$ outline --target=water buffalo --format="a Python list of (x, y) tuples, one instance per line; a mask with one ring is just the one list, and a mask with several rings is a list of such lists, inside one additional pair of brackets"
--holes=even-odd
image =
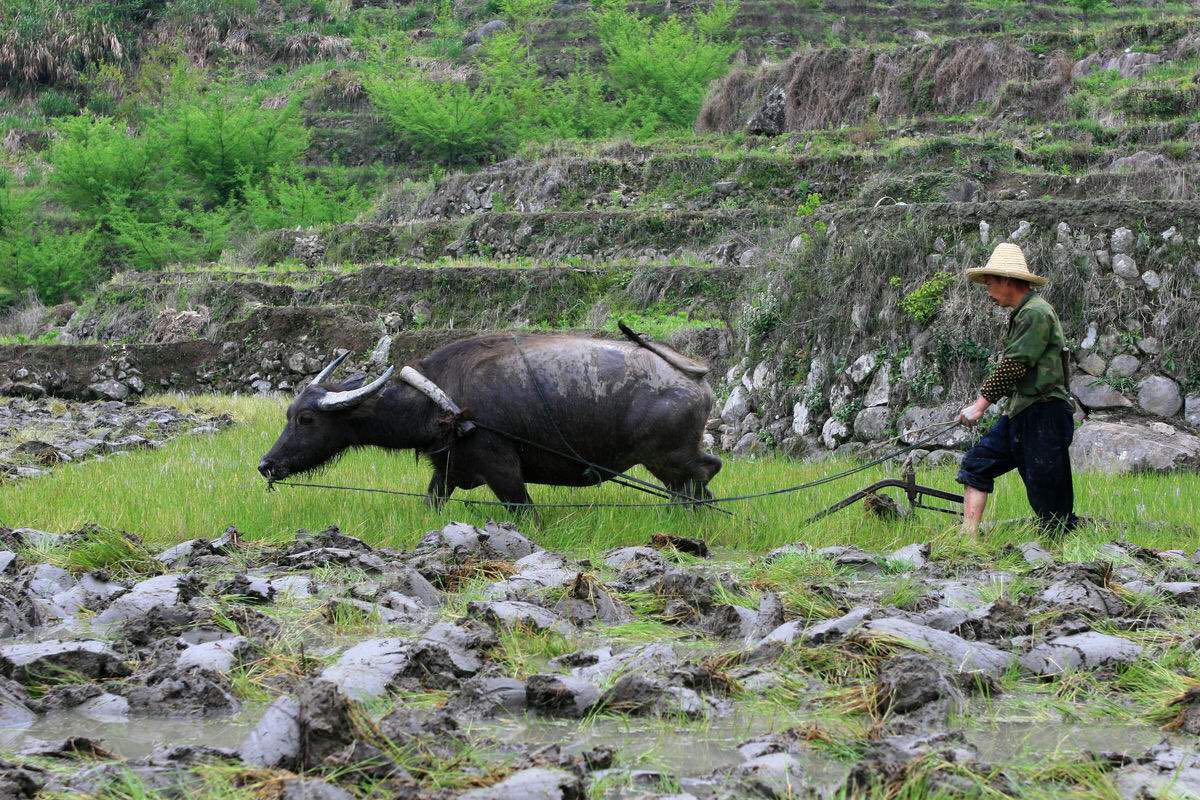
[[(531, 502), (526, 483), (566, 486), (594, 485), (606, 479), (578, 462), (520, 441), (526, 439), (557, 451), (575, 454), (608, 470), (620, 472), (641, 463), (669, 489), (697, 498), (711, 496), (705, 487), (721, 466), (720, 459), (703, 451), (702, 436), (714, 400), (704, 366), (622, 327), (630, 341), (613, 341), (557, 333), (489, 334), (457, 341), (434, 351), (402, 374), (410, 380), (389, 381), (392, 369), (368, 384), (359, 376), (335, 385), (327, 381), (341, 358), (328, 365), (290, 404), (283, 432), (258, 467), (267, 480), (280, 480), (324, 465), (348, 448), (367, 446), (415, 450), (431, 461), (434, 472), (428, 487), (428, 502), (439, 507), (456, 488), (473, 488), (485, 484), (512, 510)], [(422, 376), (434, 385), (422, 391), (411, 384)], [(451, 398), (431, 399), (439, 387)]]

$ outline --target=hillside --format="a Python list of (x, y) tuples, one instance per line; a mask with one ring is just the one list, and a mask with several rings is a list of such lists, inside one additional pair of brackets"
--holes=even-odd
[[(1200, 241), (1194, 183), (1200, 127), (1200, 32), (1186, 3), (789, 3), (600, 5), (543, 2), (396, 6), (202, 2), (93, 8), (64, 1), (51, 9), (28, 6), (6, 26), (9, 44), (42, 31), (43, 56), (4, 61), (7, 261), (10, 342), (0, 353), (13, 392), (87, 396), (103, 386), (236, 390), (291, 391), (337, 346), (382, 365), (476, 330), (545, 328), (611, 332), (622, 318), (716, 366), (722, 413), (710, 425), (717, 445), (743, 454), (781, 446), (790, 453), (846, 447), (903, 432), (965, 398), (986, 369), (1000, 322), (955, 275), (1005, 239), (1016, 240), (1047, 275), (1076, 353), (1076, 394), (1085, 413), (1156, 418), (1178, 428), (1200, 425), (1200, 361), (1194, 339)], [(92, 39), (61, 35), (76, 25)]]

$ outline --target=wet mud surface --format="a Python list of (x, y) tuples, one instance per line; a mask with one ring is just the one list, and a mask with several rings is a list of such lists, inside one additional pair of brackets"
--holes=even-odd
[(988, 563), (933, 558), (924, 544), (885, 553), (792, 545), (762, 556), (708, 551), (697, 542), (665, 538), (583, 559), (544, 550), (512, 526), (455, 524), (429, 533), (413, 551), (380, 550), (333, 528), (278, 545), (247, 541), (235, 530), (87, 572), (70, 556), (101, 541), (143, 553), (137, 538), (90, 528), (68, 534), (0, 529), (0, 797), (214, 797), (213, 780), (268, 781), (271, 797), (538, 798), (711, 798), (955, 796), (1189, 796), (1200, 789), (1199, 567), (1188, 554), (1110, 542), (1071, 562), (1034, 543), (1013, 547)]

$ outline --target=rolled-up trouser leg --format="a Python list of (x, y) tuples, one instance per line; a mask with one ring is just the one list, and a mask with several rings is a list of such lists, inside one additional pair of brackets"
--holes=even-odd
[(1073, 487), (1069, 448), (1073, 438), (1074, 426), (1070, 405), (1066, 401), (1052, 400), (1030, 406), (1011, 421), (1013, 436), (1013, 450), (1017, 468), (1025, 485), (1029, 502), (1043, 527), (1056, 530), (1070, 530), (1078, 523), (1073, 511)]
[(1008, 416), (1001, 416), (976, 445), (971, 448), (963, 457), (956, 479), (961, 484), (972, 487), (989, 494), (993, 492), (995, 479), (1017, 467), (1013, 457), (1010, 433), (1010, 424)]

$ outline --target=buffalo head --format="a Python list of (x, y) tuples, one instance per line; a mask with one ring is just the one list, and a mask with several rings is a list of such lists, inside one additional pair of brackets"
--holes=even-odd
[(361, 379), (348, 381), (335, 389), (321, 386), (348, 355), (344, 353), (336, 358), (317, 375), (315, 379), (298, 394), (288, 408), (286, 425), (275, 443), (259, 464), (259, 472), (269, 480), (281, 480), (289, 476), (311, 470), (325, 464), (348, 448), (363, 443), (358, 429), (349, 418), (349, 412), (383, 389), (395, 369), (390, 367), (376, 379), (364, 385)]

